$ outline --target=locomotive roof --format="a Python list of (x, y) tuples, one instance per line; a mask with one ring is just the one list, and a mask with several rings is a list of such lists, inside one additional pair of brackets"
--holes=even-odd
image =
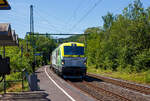
[(72, 46), (72, 44), (77, 44), (77, 46), (83, 46), (84, 48), (84, 44), (83, 43), (75, 42), (66, 42), (68, 43), (64, 43), (59, 46), (59, 47), (66, 46)]
[(75, 42), (66, 42), (68, 43), (63, 43), (58, 46), (53, 52), (57, 50), (59, 48), (63, 48), (65, 46), (72, 46), (72, 44), (77, 44), (77, 46), (81, 46), (84, 47), (84, 44), (83, 43)]

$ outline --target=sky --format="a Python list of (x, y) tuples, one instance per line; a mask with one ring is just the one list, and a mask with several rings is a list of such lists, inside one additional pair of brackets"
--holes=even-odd
[[(109, 12), (113, 13), (114, 15), (119, 14), (121, 14), (123, 9), (129, 5), (131, 2), (132, 4), (134, 0), (7, 0), (11, 6), (11, 10), (0, 10), (0, 23), (9, 23), (11, 24), (11, 28), (14, 29), (19, 36), (19, 38), (24, 38), (27, 32), (31, 31), (30, 30), (30, 5), (33, 5), (34, 25), (34, 32), (45, 33), (57, 33), (74, 34), (83, 33), (87, 28), (92, 27), (102, 26), (103, 24), (102, 16), (106, 15), (108, 11)], [(146, 8), (150, 6), (150, 1), (148, 0), (141, 0), (142, 4), (143, 2), (143, 7)], [(56, 38), (60, 36), (54, 36)]]

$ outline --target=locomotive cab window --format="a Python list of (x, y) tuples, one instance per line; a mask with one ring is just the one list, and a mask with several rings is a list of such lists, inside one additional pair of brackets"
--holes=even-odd
[(64, 55), (84, 55), (84, 47), (78, 46), (64, 46)]

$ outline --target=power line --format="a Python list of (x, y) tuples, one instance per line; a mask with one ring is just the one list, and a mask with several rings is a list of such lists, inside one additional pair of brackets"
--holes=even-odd
[(53, 19), (55, 19), (55, 21), (59, 22), (59, 24), (60, 22), (59, 26), (60, 24), (64, 26), (65, 24), (64, 23), (60, 23), (62, 21), (56, 16), (52, 14), (50, 15), (42, 10), (42, 12), (40, 9), (36, 8), (38, 12), (39, 10), (40, 14), (41, 12), (43, 16), (44, 14), (47, 18), (50, 17)]
[(48, 24), (43, 26), (44, 25), (38, 24), (37, 26), (41, 29), (46, 30), (53, 31), (51, 30), (55, 31), (56, 31), (56, 30), (50, 27), (48, 27)]
[(81, 0), (83, 2), (79, 2), (78, 6), (74, 9), (73, 13), (69, 18), (68, 22), (65, 24), (67, 24), (71, 21), (69, 20), (73, 20), (72, 19), (75, 15), (76, 13), (83, 3), (84, 0), (83, 1)]
[(38, 33), (39, 34), (33, 33), (35, 34), (29, 34), (32, 35), (89, 35), (85, 33), (86, 34), (76, 34), (64, 33), (59, 34), (57, 33), (48, 33), (44, 34)]
[(62, 31), (57, 29), (59, 28), (55, 26), (51, 24), (50, 24), (49, 20), (48, 20), (38, 12), (35, 10), (35, 12), (39, 14), (37, 15), (47, 22), (48, 25), (49, 23), (49, 27), (50, 26), (56, 30), (57, 31), (62, 32)]
[(72, 30), (73, 28), (77, 28), (76, 27), (80, 22), (81, 24), (81, 20), (82, 22), (93, 10), (95, 8), (100, 4), (101, 1), (102, 3), (102, 0), (98, 0), (94, 5), (93, 7), (92, 5), (92, 8), (88, 10), (82, 18), (78, 20), (79, 21), (75, 24), (73, 26), (70, 30)]
[[(71, 24), (72, 23), (68, 23), (70, 22), (73, 20), (74, 17), (74, 21), (76, 16), (77, 18), (77, 12), (80, 8), (80, 13), (81, 11), (80, 7), (81, 8), (82, 6), (82, 12), (85, 12), (89, 10), (86, 10), (90, 8), (91, 7), (89, 7), (86, 5), (91, 4), (90, 5), (94, 3), (95, 2), (90, 2), (94, 0), (90, 0), (88, 3), (88, 4), (85, 5), (87, 6), (85, 7), (83, 8), (84, 5), (82, 5), (86, 3), (85, 2), (79, 2), (78, 7), (77, 5), (76, 9), (74, 9), (72, 16), (71, 16), (69, 21), (68, 19), (68, 22), (67, 21), (66, 26), (69, 26), (70, 28)], [(84, 1), (86, 0), (82, 0)], [(89, 8), (87, 8), (87, 7), (88, 7)], [(74, 24), (72, 24), (72, 25), (73, 25)]]

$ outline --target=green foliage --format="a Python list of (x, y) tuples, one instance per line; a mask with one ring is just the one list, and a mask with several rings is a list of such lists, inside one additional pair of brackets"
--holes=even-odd
[[(26, 36), (25, 39), (19, 39), (19, 47), (17, 46), (6, 46), (5, 53), (6, 57), (10, 57), (10, 60), (11, 74), (5, 78), (8, 80), (16, 80), (21, 79), (21, 74), (15, 73), (12, 72), (15, 71), (20, 71), (24, 69), (25, 68), (30, 74), (32, 71), (32, 64), (34, 60), (33, 54), (33, 50), (36, 53), (42, 53), (42, 56), (36, 56), (36, 65), (37, 67), (42, 64), (42, 62), (43, 60), (46, 64), (49, 61), (50, 57), (50, 55), (52, 51), (56, 46), (55, 42), (50, 38), (52, 37), (40, 36)], [(0, 53), (3, 57), (3, 47), (0, 47)], [(1, 91), (3, 87), (3, 83), (0, 83), (0, 91)], [(10, 87), (12, 85), (11, 83), (7, 83), (7, 87)], [(28, 46), (28, 50), (27, 51), (27, 46), (26, 42), (28, 41), (29, 42)], [(23, 50), (23, 53), (21, 53), (21, 46)], [(0, 78), (1, 80), (1, 76)]]
[(150, 70), (146, 72), (145, 82), (148, 83), (150, 83)]
[(139, 71), (143, 69), (145, 70), (150, 69), (150, 50), (144, 50), (143, 52), (138, 54), (135, 58), (134, 61), (135, 59), (135, 64), (137, 71)]
[(83, 43), (84, 41), (84, 35), (73, 35), (75, 36), (71, 36), (67, 38), (61, 38), (57, 39), (60, 41), (58, 43), (73, 42), (78, 42)]
[(103, 25), (105, 30), (110, 29), (110, 28), (112, 25), (115, 19), (115, 18), (112, 13), (108, 12), (106, 16), (102, 16), (103, 22), (104, 20), (104, 25)]
[(146, 9), (143, 8), (141, 3), (140, 0), (135, 0), (134, 2), (124, 9), (122, 14), (115, 16), (111, 13), (109, 13), (101, 18), (105, 21), (104, 22), (103, 28), (93, 27), (94, 28), (89, 28), (84, 32), (89, 34), (87, 38), (87, 50), (86, 54), (88, 58), (88, 65), (90, 66), (94, 66), (97, 68), (107, 69), (115, 71), (120, 70), (118, 71), (134, 72), (138, 72), (145, 71), (149, 69), (150, 69), (150, 57), (150, 27), (150, 7)]
[(36, 51), (42, 53), (43, 56), (42, 57), (43, 61), (47, 64), (48, 61), (50, 61), (50, 57), (51, 53), (56, 47), (56, 43), (54, 42), (55, 41), (50, 38), (52, 37), (38, 36), (35, 38), (39, 40), (36, 40), (36, 45), (35, 43), (36, 47)]
[[(32, 55), (31, 55), (28, 57), (25, 56), (26, 53), (24, 45), (25, 44), (24, 40), (20, 40), (20, 46), (19, 47), (17, 46), (6, 46), (5, 51), (5, 53), (6, 57), (10, 57), (10, 66), (12, 71), (18, 70), (22, 70), (24, 68), (28, 69), (30, 72), (31, 65), (30, 67), (29, 61), (32, 61)], [(23, 54), (22, 52), (23, 56), (21, 58), (21, 45), (23, 45)], [(3, 56), (3, 47), (0, 48), (1, 52), (0, 54)]]

